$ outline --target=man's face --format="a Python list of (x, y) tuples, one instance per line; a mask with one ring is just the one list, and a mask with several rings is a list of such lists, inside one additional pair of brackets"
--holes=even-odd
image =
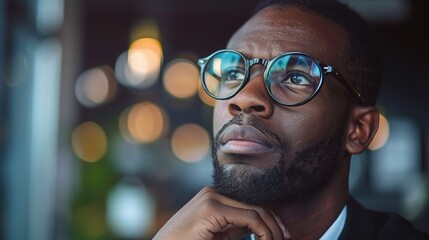
[[(338, 171), (338, 160), (343, 156), (344, 148), (345, 124), (347, 120), (348, 98), (347, 93), (335, 78), (327, 77), (321, 89), (314, 99), (303, 105), (296, 107), (287, 107), (277, 104), (271, 99), (264, 86), (263, 77), (264, 66), (256, 65), (250, 69), (250, 81), (239, 93), (229, 100), (217, 101), (214, 112), (214, 132), (215, 138), (213, 143), (214, 171), (214, 186), (220, 193), (239, 200), (253, 204), (267, 204), (303, 196), (322, 188), (327, 184)], [(323, 18), (294, 8), (280, 9), (268, 7), (257, 14), (235, 33), (227, 46), (242, 53), (249, 59), (256, 58), (271, 59), (285, 52), (303, 52), (325, 63), (336, 67), (339, 72), (344, 72), (343, 57), (347, 45), (345, 31), (335, 24)]]

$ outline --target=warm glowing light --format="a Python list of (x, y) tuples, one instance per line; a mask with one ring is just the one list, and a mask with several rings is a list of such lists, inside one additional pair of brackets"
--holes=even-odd
[(115, 73), (120, 83), (128, 87), (141, 88), (146, 88), (154, 84), (158, 79), (163, 57), (163, 53), (161, 44), (159, 40), (151, 38), (141, 38), (132, 42), (128, 51), (121, 54), (116, 61), (115, 66)]
[(208, 95), (203, 88), (200, 82), (198, 85), (198, 93), (200, 100), (206, 104), (206, 105), (214, 107), (216, 100)]
[(148, 50), (142, 49), (144, 50), (129, 50), (128, 55), (128, 64), (132, 72), (136, 74), (137, 75), (144, 77), (149, 74), (150, 70), (150, 65), (149, 67), (151, 57), (155, 57), (156, 59), (156, 55), (152, 50)]
[(197, 88), (199, 79), (199, 75), (197, 67), (191, 62), (187, 60), (182, 59), (178, 59), (170, 63), (165, 69), (163, 77), (163, 83), (165, 88), (169, 93), (175, 97), (180, 98), (188, 98), (192, 96), (197, 92)]
[(82, 124), (76, 127), (72, 133), (72, 144), (75, 154), (81, 159), (88, 162), (95, 162), (99, 160), (103, 157), (106, 152), (107, 148), (107, 138), (105, 132), (97, 123), (90, 121)]
[(387, 119), (381, 114), (380, 113), (379, 123), (379, 127), (371, 143), (368, 147), (371, 150), (376, 150), (382, 148), (387, 142), (389, 137), (390, 131), (389, 123)]
[(165, 115), (162, 109), (158, 106), (152, 103), (148, 102), (142, 102), (131, 107), (126, 117), (126, 131), (129, 136), (135, 141), (141, 143), (149, 143), (158, 140), (165, 131), (166, 127), (166, 122)]
[(161, 44), (158, 40), (149, 38), (142, 38), (136, 40), (130, 45), (129, 49), (128, 60), (128, 64), (130, 68), (135, 74), (144, 76), (146, 75), (158, 73), (160, 69), (160, 65), (162, 60), (162, 49)]
[(75, 90), (76, 97), (81, 104), (88, 107), (92, 107), (103, 103), (111, 99), (116, 91), (116, 82), (114, 79), (114, 74), (112, 69), (108, 66), (102, 66), (85, 71), (82, 73), (76, 81)]
[(185, 124), (176, 129), (173, 134), (171, 140), (172, 149), (174, 154), (180, 159), (186, 162), (197, 162), (201, 160), (209, 151), (210, 146), (210, 142), (209, 135), (205, 129), (198, 125), (194, 124)]

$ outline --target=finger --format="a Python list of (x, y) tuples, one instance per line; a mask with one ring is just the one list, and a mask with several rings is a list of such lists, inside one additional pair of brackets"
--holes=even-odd
[[(231, 240), (237, 237), (233, 234), (244, 234), (239, 232), (230, 225), (242, 228), (247, 228), (257, 236), (261, 240), (284, 239), (280, 233), (274, 236), (272, 231), (258, 212), (253, 209), (243, 209), (225, 205), (212, 199), (212, 200), (206, 202), (204, 217), (201, 223), (208, 232), (201, 234), (205, 236), (212, 234), (219, 236), (229, 236)], [(226, 231), (229, 229), (235, 231)]]
[(274, 213), (267, 209), (262, 207), (245, 204), (223, 196), (214, 192), (213, 188), (208, 187), (206, 190), (207, 195), (219, 202), (225, 205), (237, 208), (244, 209), (251, 209), (257, 212), (262, 219), (269, 228), (273, 235), (274, 239), (286, 239), (290, 238), (290, 236), (284, 225), (278, 217)]
[(246, 228), (242, 227), (235, 226), (230, 224), (224, 229), (220, 235), (222, 235), (220, 239), (242, 239), (248, 236), (252, 233), (246, 226)]

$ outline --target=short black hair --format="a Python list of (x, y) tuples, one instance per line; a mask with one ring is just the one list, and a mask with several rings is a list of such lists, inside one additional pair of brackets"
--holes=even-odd
[(347, 72), (345, 78), (353, 78), (348, 80), (362, 95), (366, 105), (375, 105), (378, 95), (382, 78), (382, 54), (380, 37), (374, 27), (355, 11), (345, 4), (336, 0), (262, 0), (256, 7), (254, 14), (269, 6), (275, 6), (283, 8), (294, 7), (317, 14), (336, 23), (344, 28), (348, 35), (348, 40), (349, 44), (348, 49), (347, 56), (349, 60), (345, 65)]

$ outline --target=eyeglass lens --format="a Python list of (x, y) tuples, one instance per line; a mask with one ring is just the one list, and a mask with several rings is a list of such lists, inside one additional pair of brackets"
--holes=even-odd
[[(313, 59), (305, 55), (297, 53), (292, 53), (279, 56), (268, 63), (264, 76), (265, 85), (268, 91), (273, 98), (280, 103), (289, 105), (298, 104), (305, 101), (313, 96), (321, 86), (322, 71), (320, 65)], [(212, 55), (207, 61), (202, 76), (203, 83), (208, 93), (213, 97), (219, 99), (226, 99), (231, 97), (237, 93), (243, 86), (246, 82), (249, 72), (249, 61), (239, 54), (232, 51), (224, 51)]]

